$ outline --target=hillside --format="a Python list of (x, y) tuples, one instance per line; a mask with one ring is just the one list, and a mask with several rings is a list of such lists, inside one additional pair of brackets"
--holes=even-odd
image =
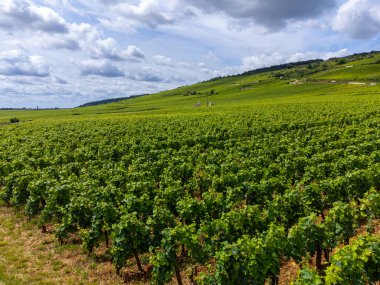
[[(315, 102), (323, 100), (341, 100), (349, 95), (372, 94), (378, 94), (380, 86), (376, 83), (380, 83), (380, 52), (371, 52), (323, 61), (319, 60), (297, 63), (291, 63), (247, 72), (239, 75), (213, 79), (209, 81), (149, 95), (115, 102), (82, 108), (43, 111), (35, 110), (0, 111), (0, 121), (7, 122), (10, 117), (18, 117), (25, 120), (54, 116), (56, 118), (63, 117), (67, 115), (80, 116), (97, 115), (111, 113), (120, 115), (127, 114), (140, 115), (165, 113), (197, 112), (205, 108), (208, 99), (216, 111), (226, 108), (241, 107), (268, 102), (302, 102), (305, 98), (310, 102)], [(200, 108), (195, 108), (199, 101)], [(326, 95), (333, 95), (326, 99)]]
[(107, 104), (121, 101), (125, 100), (129, 100), (139, 96), (142, 96), (147, 95), (145, 94), (143, 95), (134, 95), (127, 97), (115, 98), (107, 99), (96, 101), (86, 103), (79, 106), (78, 107), (78, 108), (83, 107), (95, 106)]
[[(169, 103), (187, 104), (189, 101), (197, 103), (199, 101), (204, 104), (208, 98), (212, 101), (218, 102), (222, 105), (227, 102), (230, 104), (235, 102), (239, 104), (243, 101), (248, 103), (278, 97), (301, 94), (307, 92), (311, 99), (320, 87), (321, 91), (326, 88), (325, 83), (337, 83), (332, 85), (337, 92), (336, 85), (342, 84), (341, 88), (345, 89), (347, 83), (359, 81), (367, 86), (373, 83), (380, 82), (380, 52), (371, 52), (348, 56), (343, 58), (336, 58), (325, 61), (321, 60), (313, 60), (301, 62), (284, 64), (245, 72), (239, 75), (228, 76), (221, 78), (216, 78), (190, 86), (180, 87), (176, 89), (150, 95), (142, 100), (138, 100), (130, 102), (122, 101), (115, 104), (110, 104), (104, 108), (121, 108), (125, 104), (127, 110), (127, 105), (131, 105), (137, 103), (151, 104), (151, 109), (158, 108), (168, 109), (173, 106)], [(167, 108), (156, 103), (166, 104)], [(300, 88), (293, 85), (305, 85)], [(266, 96), (272, 92), (272, 96)]]

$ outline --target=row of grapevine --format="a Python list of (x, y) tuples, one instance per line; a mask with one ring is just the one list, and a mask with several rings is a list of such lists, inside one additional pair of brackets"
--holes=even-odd
[[(183, 265), (195, 268), (205, 268), (193, 275), (194, 282), (205, 284), (263, 284), (268, 280), (277, 285), (281, 265), (291, 258), (303, 268), (298, 282), (306, 282), (307, 276), (332, 284), (327, 277), (338, 256), (332, 252), (340, 244), (349, 244), (359, 227), (366, 223), (370, 234), (372, 221), (379, 219), (380, 199), (380, 121), (376, 105), (333, 105), (329, 107), (314, 104), (302, 109), (286, 105), (280, 107), (262, 106), (255, 109), (218, 113), (207, 116), (146, 117), (87, 119), (42, 123), (34, 122), (0, 127), (0, 194), (4, 203), (24, 211), (28, 219), (36, 219), (44, 231), (49, 224), (54, 225), (56, 235), (61, 243), (68, 242), (73, 234), (79, 236), (88, 252), (103, 244), (107, 247), (117, 272), (121, 274), (129, 259), (133, 258), (139, 271), (146, 271), (141, 256), (149, 257), (149, 264), (153, 267), (152, 280), (155, 284), (163, 284), (175, 277), (181, 285)], [(313, 256), (318, 273), (303, 266), (304, 260)], [(367, 238), (370, 243), (376, 243), (380, 237), (372, 234)], [(376, 275), (368, 275), (372, 281)]]

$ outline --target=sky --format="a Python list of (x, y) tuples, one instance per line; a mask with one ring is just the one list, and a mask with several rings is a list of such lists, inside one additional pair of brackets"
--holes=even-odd
[(74, 107), (84, 103), (104, 99), (151, 93), (191, 84), (220, 76), (235, 74), (266, 66), (309, 59), (339, 57), (354, 53), (380, 50), (380, 0), (193, 0), (0, 0), (0, 108), (37, 108)]

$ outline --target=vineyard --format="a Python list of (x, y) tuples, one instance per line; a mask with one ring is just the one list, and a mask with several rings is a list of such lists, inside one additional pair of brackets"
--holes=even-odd
[[(378, 87), (314, 84), (290, 87), (264, 81), (264, 88), (294, 88), (294, 96), (286, 90), (265, 100), (265, 93), (257, 99), (249, 99), (247, 90), (233, 100), (224, 98), (213, 108), (175, 107), (171, 110), (152, 110), (112, 115), (104, 106), (91, 109), (104, 114), (73, 116), (66, 113), (58, 118), (51, 117), (0, 126), (0, 195), (4, 204), (24, 213), (29, 220), (36, 221), (43, 232), (52, 227), (57, 240), (62, 244), (70, 243), (73, 238), (79, 239), (89, 254), (100, 247), (106, 247), (105, 256), (114, 263), (115, 274), (123, 275), (128, 266), (147, 275), (153, 284), (165, 284), (174, 280), (178, 284), (279, 284), (280, 269), (291, 260), (300, 267), (294, 284), (373, 284), (380, 280), (380, 91)], [(190, 96), (176, 95), (186, 103)], [(215, 98), (222, 97), (224, 88), (220, 88)], [(256, 75), (241, 79), (251, 83)], [(150, 99), (146, 96), (130, 103)], [(233, 79), (223, 79), (231, 86)]]

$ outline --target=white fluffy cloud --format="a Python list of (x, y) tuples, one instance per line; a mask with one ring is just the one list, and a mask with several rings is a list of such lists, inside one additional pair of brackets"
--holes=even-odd
[(0, 27), (10, 30), (24, 30), (41, 31), (49, 33), (67, 33), (68, 29), (66, 21), (58, 14), (53, 10), (47, 7), (38, 6), (27, 0), (2, 0), (0, 3)]
[(334, 20), (333, 26), (335, 30), (342, 32), (353, 38), (358, 39), (368, 39), (374, 37), (380, 33), (380, 4), (378, 0), (349, 0), (340, 7), (336, 16)]
[(8, 51), (0, 52), (0, 74), (8, 76), (25, 76), (42, 77), (46, 77), (50, 75), (49, 66), (45, 61), (43, 57), (34, 55), (30, 56), (19, 50), (12, 50)]
[(165, 81), (165, 77), (163, 75), (161, 71), (155, 68), (149, 67), (144, 67), (138, 71), (132, 72), (128, 75), (128, 78), (133, 79), (131, 80), (150, 82), (161, 82)]
[(141, 81), (149, 83), (154, 83), (158, 84), (159, 83), (163, 84), (182, 83), (187, 81), (188, 79), (184, 80), (184, 79), (180, 74), (170, 75), (166, 74), (162, 71), (159, 69), (149, 66), (144, 66), (138, 70), (130, 71), (126, 78), (128, 78), (135, 81)]
[(321, 59), (325, 60), (334, 57), (340, 57), (348, 55), (348, 49), (344, 49), (334, 52), (310, 52), (287, 54), (276, 53), (270, 54), (261, 54), (247, 57), (243, 58), (243, 62), (242, 69), (245, 70), (250, 70), (265, 67), (267, 67), (283, 63), (297, 62), (302, 61), (314, 59)]
[(96, 28), (91, 25), (87, 23), (79, 23), (81, 24), (74, 23), (69, 24), (69, 32), (64, 35), (57, 35), (47, 40), (47, 44), (55, 48), (64, 48), (76, 50), (74, 49), (80, 49), (88, 51), (92, 48), (94, 44), (99, 38), (101, 34)]
[(104, 38), (101, 31), (98, 28), (86, 23), (78, 24), (74, 23), (69, 25), (69, 33), (46, 38), (44, 45), (48, 47), (58, 49), (79, 50), (83, 51), (93, 58), (104, 59), (115, 61), (140, 61), (144, 59), (145, 55), (141, 49), (133, 45), (129, 45), (127, 48), (123, 49), (114, 38), (110, 37)]
[(82, 61), (80, 67), (81, 71), (81, 75), (88, 76), (92, 75), (106, 77), (123, 77), (124, 75), (124, 71), (120, 68), (114, 64), (106, 60), (84, 60), (86, 61)]
[(122, 54), (125, 59), (136, 60), (144, 59), (145, 57), (144, 53), (137, 47), (133, 45), (130, 45), (126, 50), (122, 51)]
[(145, 58), (144, 53), (137, 47), (133, 45), (129, 45), (126, 49), (121, 48), (113, 37), (104, 37), (103, 33), (95, 26), (88, 23), (71, 23), (67, 21), (51, 8), (38, 5), (28, 0), (5, 0), (0, 3), (0, 29), (17, 31), (20, 32), (27, 30), (44, 32), (44, 34), (39, 35), (41, 44), (44, 47), (57, 49), (80, 50), (84, 51), (92, 57), (118, 61), (125, 60), (138, 61)]
[(102, 1), (112, 5), (112, 11), (126, 18), (130, 21), (138, 23), (153, 28), (162, 25), (170, 24), (174, 22), (177, 17), (181, 15), (180, 10), (178, 10), (179, 1), (175, 0), (142, 0), (138, 1)]
[(296, 62), (308, 60), (313, 59), (321, 59), (326, 60), (330, 58), (348, 56), (349, 52), (347, 48), (346, 48), (333, 52), (319, 52), (311, 51), (313, 52), (295, 53), (290, 55), (286, 60), (286, 62)]
[(272, 54), (262, 54), (250, 56), (243, 58), (243, 66), (245, 70), (249, 70), (259, 68), (271, 66), (277, 64), (281, 62), (284, 62), (285, 58), (282, 54), (278, 53), (274, 53)]
[(155, 55), (154, 58), (155, 63), (158, 65), (164, 66), (173, 67), (175, 66), (171, 58), (163, 56), (164, 55)]
[(145, 55), (140, 49), (135, 46), (131, 45), (125, 50), (121, 50), (118, 46), (117, 42), (112, 38), (109, 37), (105, 39), (99, 39), (91, 46), (91, 50), (94, 56), (100, 58), (106, 58), (112, 60), (118, 61), (127, 60), (134, 60), (138, 61), (144, 59)]

